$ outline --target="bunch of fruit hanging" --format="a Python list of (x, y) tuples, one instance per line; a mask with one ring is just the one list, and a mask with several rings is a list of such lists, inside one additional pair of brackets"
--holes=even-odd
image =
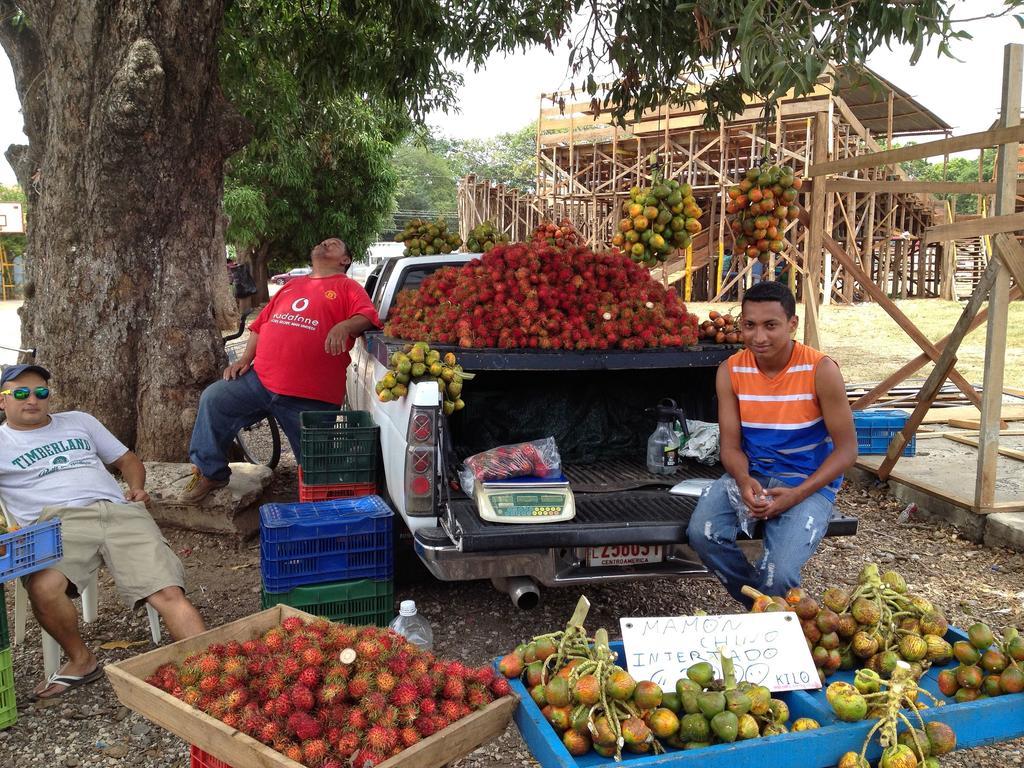
[(375, 390), (381, 402), (389, 402), (403, 398), (407, 393), (411, 382), (433, 381), (437, 383), (443, 397), (442, 409), (446, 416), (463, 409), (465, 404), (461, 397), (464, 380), (473, 379), (475, 374), (466, 373), (457, 362), (455, 354), (449, 351), (444, 353), (430, 348), (427, 342), (419, 341), (405, 346), (403, 350), (393, 352), (390, 357), (388, 370), (375, 386)]
[(402, 231), (395, 235), (395, 241), (405, 244), (404, 256), (412, 256), (446, 254), (456, 251), (462, 246), (462, 240), (458, 233), (449, 233), (444, 218), (439, 218), (433, 222), (422, 219), (413, 219), (408, 222)]
[(781, 253), (784, 247), (783, 233), (788, 223), (797, 219), (800, 209), (796, 203), (803, 181), (788, 164), (780, 166), (766, 162), (747, 171), (744, 179), (728, 190), (729, 202), (725, 209), (730, 218), (730, 226), (736, 237), (737, 253), (744, 253), (749, 260), (771, 253)]
[(621, 249), (635, 261), (649, 267), (665, 262), (673, 251), (687, 248), (696, 234), (702, 230), (700, 219), (702, 212), (693, 195), (690, 185), (670, 179), (655, 181), (651, 187), (633, 187), (623, 205), (623, 216), (619, 225), (619, 232), (612, 237), (612, 245)]

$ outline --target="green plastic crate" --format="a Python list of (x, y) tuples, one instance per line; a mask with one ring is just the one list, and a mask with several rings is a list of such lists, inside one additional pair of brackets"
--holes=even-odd
[(376, 479), (377, 458), (379, 441), (379, 428), (374, 423), (370, 414), (363, 411), (311, 411), (301, 413), (301, 431), (300, 442), (303, 479), (307, 485), (362, 483), (374, 483)]
[(272, 593), (261, 591), (261, 608), (266, 609), (278, 604), (285, 604), (331, 620), (353, 625), (375, 625), (381, 627), (387, 626), (394, 617), (394, 589), (392, 580), (372, 580), (365, 579), (327, 584), (320, 584), (298, 587), (288, 592)]
[(4, 589), (2, 584), (0, 584), (0, 651), (9, 648), (9, 628), (7, 616)]
[(8, 728), (16, 723), (17, 717), (13, 669), (11, 652), (8, 648), (0, 651), (0, 730)]

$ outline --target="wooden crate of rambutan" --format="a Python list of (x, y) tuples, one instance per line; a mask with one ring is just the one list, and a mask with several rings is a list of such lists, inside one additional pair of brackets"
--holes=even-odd
[(464, 756), (503, 733), (518, 703), (507, 683), (488, 666), (470, 668), (423, 653), (389, 630), (334, 624), (286, 605), (279, 606), (104, 668), (121, 703), (216, 758), (238, 768), (330, 768), (378, 766), (382, 768), (433, 768)]

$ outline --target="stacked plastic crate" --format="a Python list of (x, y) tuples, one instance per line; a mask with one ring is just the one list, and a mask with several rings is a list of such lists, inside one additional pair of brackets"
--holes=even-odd
[(374, 624), (384, 627), (394, 616), (392, 511), (380, 497), (373, 495), (348, 499), (290, 504), (267, 504), (260, 508), (261, 542), (262, 604), (264, 608), (283, 603), (332, 620), (353, 624)]
[[(17, 721), (17, 712), (8, 620), (4, 590), (4, 583), (41, 570), (62, 559), (63, 555), (60, 520), (55, 519), (9, 532), (1, 532), (6, 529), (0, 526), (0, 731), (11, 726)], [(4, 516), (0, 512), (0, 524), (4, 523)]]
[(376, 489), (376, 474), (379, 440), (379, 429), (368, 412), (360, 411), (316, 412), (301, 413), (301, 449), (302, 457), (299, 469), (299, 501), (322, 501), (341, 498), (350, 498), (374, 494)]
[(360, 411), (301, 413), (301, 439), (302, 457), (299, 472), (300, 504), (272, 504), (261, 507), (261, 568), (263, 576), (263, 608), (282, 603), (341, 622), (385, 626), (393, 616), (393, 567), (392, 510), (375, 494), (379, 431), (369, 413)]
[(3, 584), (0, 584), (0, 730), (9, 727), (16, 722), (17, 716), (11, 651), (9, 641), (9, 633)]

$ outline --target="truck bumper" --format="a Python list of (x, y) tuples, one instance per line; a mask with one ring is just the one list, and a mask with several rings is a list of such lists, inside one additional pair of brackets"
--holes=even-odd
[[(415, 551), (434, 577), (443, 581), (462, 581), (480, 579), (499, 580), (526, 575), (545, 587), (572, 586), (598, 582), (602, 583), (625, 582), (664, 578), (709, 576), (707, 570), (692, 550), (684, 544), (665, 545), (665, 557), (663, 562), (631, 566), (593, 567), (587, 566), (587, 548), (567, 548), (504, 550), (499, 552), (461, 552), (439, 528), (417, 530), (415, 537)], [(741, 542), (741, 546), (750, 556), (761, 550), (760, 541)]]

